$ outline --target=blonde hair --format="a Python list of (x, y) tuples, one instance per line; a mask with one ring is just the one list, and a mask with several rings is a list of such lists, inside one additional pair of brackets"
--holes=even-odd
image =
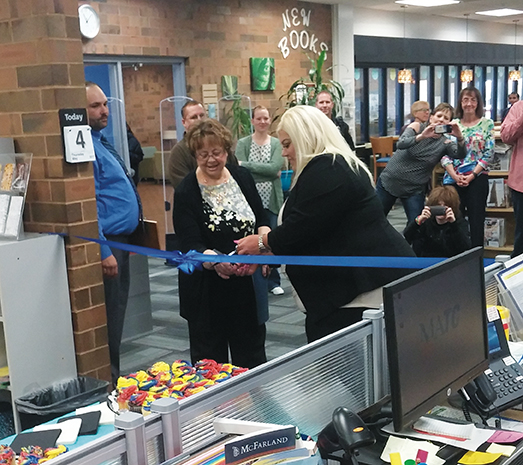
[(294, 183), (307, 164), (316, 156), (327, 153), (335, 155), (339, 154), (346, 160), (350, 168), (355, 172), (359, 169), (363, 170), (373, 183), (373, 178), (367, 167), (352, 151), (336, 126), (325, 114), (315, 107), (304, 105), (299, 105), (288, 109), (282, 116), (277, 131), (285, 131), (290, 137), (294, 146), (296, 155), (296, 172), (294, 178)]
[(430, 106), (428, 102), (424, 101), (415, 101), (411, 106), (411, 113), (414, 117), (414, 113), (426, 107), (430, 108)]

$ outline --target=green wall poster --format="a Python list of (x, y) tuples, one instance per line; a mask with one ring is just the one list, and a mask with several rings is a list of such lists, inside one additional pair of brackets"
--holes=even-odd
[(271, 91), (275, 90), (275, 63), (274, 58), (250, 58), (251, 91)]

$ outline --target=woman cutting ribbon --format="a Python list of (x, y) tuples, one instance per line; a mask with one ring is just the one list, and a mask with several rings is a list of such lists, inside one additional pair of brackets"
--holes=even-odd
[[(373, 188), (372, 177), (366, 166), (354, 155), (332, 121), (316, 108), (300, 105), (287, 110), (282, 117), (278, 129), (278, 135), (283, 148), (283, 156), (287, 158), (296, 176), (287, 201), (283, 209), (283, 223), (271, 232), (248, 236), (240, 240), (237, 249), (239, 254), (261, 254), (270, 252), (277, 255), (340, 256), (415, 256), (405, 239), (388, 222)], [(365, 308), (378, 308), (382, 300), (381, 286), (410, 272), (396, 269), (302, 266), (286, 266), (289, 278), (306, 309), (306, 334), (310, 342), (359, 321)]]
[(254, 233), (264, 234), (270, 231), (263, 207), (252, 177), (246, 168), (226, 165), (227, 156), (231, 149), (232, 139), (230, 132), (214, 119), (207, 119), (192, 127), (186, 135), (189, 147), (197, 162), (197, 169), (188, 175), (178, 186), (174, 198), (173, 222), (180, 240), (182, 253), (194, 250), (209, 255), (209, 261), (203, 263), (203, 270), (197, 270), (191, 274), (179, 273), (180, 315), (188, 321), (191, 358), (193, 363), (203, 359), (212, 359), (221, 363), (227, 363), (230, 349), (233, 364), (243, 367), (251, 368), (265, 362), (265, 324), (258, 321), (256, 302), (252, 278), (256, 265), (239, 265), (212, 261), (213, 256), (220, 253), (229, 254), (235, 250), (235, 240)]

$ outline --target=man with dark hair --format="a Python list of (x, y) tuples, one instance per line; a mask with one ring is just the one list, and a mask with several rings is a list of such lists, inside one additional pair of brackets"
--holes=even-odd
[[(175, 189), (178, 185), (188, 173), (196, 169), (197, 166), (195, 157), (192, 156), (184, 138), (172, 148), (169, 160), (168, 169), (168, 173), (171, 183)], [(182, 115), (182, 123), (186, 132), (193, 125), (206, 117), (205, 110), (201, 104), (193, 99), (184, 104), (181, 111)]]
[(316, 108), (320, 109), (327, 117), (331, 119), (338, 128), (341, 134), (344, 138), (352, 151), (355, 151), (355, 145), (351, 136), (349, 132), (349, 128), (341, 116), (333, 117), (333, 113), (334, 103), (332, 98), (332, 94), (328, 91), (325, 90), (320, 92), (317, 96), (316, 101)]
[[(100, 131), (107, 126), (109, 113), (106, 96), (101, 88), (93, 82), (86, 82), (87, 110), (96, 158), (93, 164), (99, 232), (100, 239), (106, 239), (114, 242), (127, 243), (129, 237), (137, 228), (141, 214), (141, 203), (135, 186), (122, 160), (114, 148)], [(129, 253), (103, 244), (100, 248), (103, 276), (107, 321), (108, 341), (110, 356), (112, 381), (115, 385), (120, 373), (120, 347), (130, 284)]]
[(508, 98), (509, 106), (503, 110), (502, 115), (501, 121), (503, 122), (512, 107), (520, 98), (519, 94), (517, 92), (513, 92), (508, 95)]

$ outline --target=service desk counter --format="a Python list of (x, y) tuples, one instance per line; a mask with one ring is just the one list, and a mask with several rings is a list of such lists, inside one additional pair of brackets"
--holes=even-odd
[[(389, 387), (383, 310), (366, 310), (362, 321), (239, 375), (185, 399), (160, 399), (153, 404), (154, 413), (145, 417), (136, 413), (126, 412), (116, 417), (115, 426), (101, 427), (97, 435), (74, 445), (68, 452), (54, 459), (53, 464), (89, 465), (112, 464), (143, 465), (164, 464), (173, 465), (223, 439), (214, 432), (213, 420), (220, 417), (285, 425), (290, 424), (297, 426), (301, 433), (317, 438), (318, 433), (332, 420), (332, 411), (341, 406), (359, 413), (389, 395)], [(502, 265), (496, 264), (485, 270), (488, 303), (495, 294), (494, 272)], [(523, 452), (519, 451), (503, 463), (523, 463)]]
[(285, 355), (181, 401), (161, 398), (169, 403), (158, 408), (162, 413), (154, 413), (146, 417), (128, 412), (118, 416), (114, 426), (101, 427), (97, 435), (82, 443), (75, 444), (70, 451), (52, 460), (55, 465), (70, 464), (81, 465), (120, 464), (136, 465), (174, 463), (218, 441), (220, 437), (214, 432), (213, 418), (222, 417), (270, 423), (296, 425), (301, 432), (315, 437), (330, 420), (333, 410), (340, 405), (359, 412), (372, 404), (384, 395), (388, 380), (382, 377), (387, 371), (383, 365), (384, 355), (384, 333), (382, 312), (370, 310), (363, 321)]

